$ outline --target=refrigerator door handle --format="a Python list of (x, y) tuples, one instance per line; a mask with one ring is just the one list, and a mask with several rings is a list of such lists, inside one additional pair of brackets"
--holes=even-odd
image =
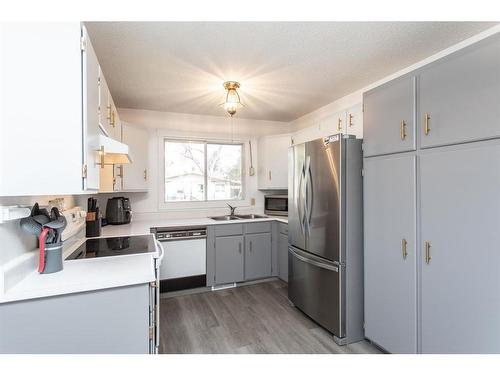
[(307, 155), (303, 171), (304, 177), (304, 181), (305, 198), (303, 203), (304, 207), (304, 215), (302, 219), (304, 223), (304, 227), (306, 228), (308, 235), (310, 235), (310, 220), (309, 220), (311, 216), (309, 204), (308, 205), (309, 199), (310, 174), (310, 157), (308, 156)]
[(312, 215), (314, 198), (313, 187), (313, 181), (311, 168), (310, 161), (308, 164), (308, 171), (307, 169), (308, 176), (307, 180), (309, 187), (307, 191), (309, 192), (308, 197), (306, 204), (308, 204), (308, 215), (307, 219), (308, 225), (308, 231), (310, 236), (311, 221), (312, 217)]
[(294, 249), (291, 247), (289, 247), (289, 251), (293, 256), (302, 261), (309, 264), (325, 269), (336, 272), (340, 272), (338, 266), (333, 265), (322, 262), (320, 262), (305, 256), (299, 254), (298, 250)]

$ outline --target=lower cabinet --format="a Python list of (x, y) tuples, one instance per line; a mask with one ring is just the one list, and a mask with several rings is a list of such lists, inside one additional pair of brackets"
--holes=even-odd
[(258, 221), (253, 223), (235, 224), (219, 224), (208, 227), (207, 244), (207, 286), (212, 286), (265, 278), (278, 275), (278, 242), (276, 238), (277, 231), (274, 221)]
[(259, 233), (257, 234), (250, 234), (245, 236), (245, 280), (251, 280), (260, 278), (271, 277), (271, 272), (272, 253), (271, 250), (271, 233)]
[(283, 223), (279, 223), (278, 240), (278, 277), (284, 281), (288, 283), (288, 225)]
[(5, 354), (146, 354), (151, 352), (150, 332), (151, 314), (154, 309), (150, 283), (65, 295), (0, 304), (0, 353)]
[(243, 254), (244, 237), (241, 235), (237, 236), (216, 237), (215, 242), (215, 283), (220, 284), (236, 282), (244, 280), (244, 252)]

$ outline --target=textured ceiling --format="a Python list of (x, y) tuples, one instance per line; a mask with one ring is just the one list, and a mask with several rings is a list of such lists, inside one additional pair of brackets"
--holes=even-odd
[(236, 115), (243, 118), (283, 121), (291, 121), (400, 69), (495, 25), (495, 23), (474, 22), (219, 22), (86, 22), (87, 27), (117, 107), (211, 115), (225, 115), (219, 104), (223, 101), (224, 92), (222, 84), (225, 80), (241, 81), (241, 98), (245, 106)]

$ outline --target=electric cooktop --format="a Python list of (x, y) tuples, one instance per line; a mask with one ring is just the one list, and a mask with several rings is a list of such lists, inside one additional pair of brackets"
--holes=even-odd
[(126, 255), (145, 253), (151, 253), (156, 251), (153, 235), (141, 235), (137, 236), (118, 237), (100, 238), (89, 238), (64, 260), (69, 260), (89, 258), (104, 257)]

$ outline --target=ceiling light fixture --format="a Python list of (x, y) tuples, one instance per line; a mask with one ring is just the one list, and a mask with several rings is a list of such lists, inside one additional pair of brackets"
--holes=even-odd
[(242, 106), (241, 100), (240, 102), (240, 97), (237, 91), (240, 87), (240, 83), (235, 81), (227, 81), (223, 83), (223, 85), (227, 92), (225, 101), (223, 104), (224, 108), (231, 117), (236, 113), (237, 109)]

